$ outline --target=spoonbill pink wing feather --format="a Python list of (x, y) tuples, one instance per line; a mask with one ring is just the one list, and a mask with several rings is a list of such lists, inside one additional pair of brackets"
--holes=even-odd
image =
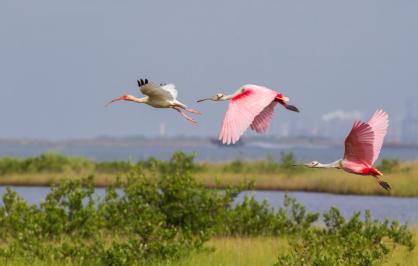
[(388, 114), (382, 110), (377, 110), (372, 117), (367, 123), (371, 126), (374, 133), (373, 151), (373, 155), (372, 164), (376, 161), (380, 153), (388, 128), (389, 125)]
[(367, 166), (371, 166), (373, 158), (373, 149), (374, 135), (372, 127), (368, 124), (357, 120), (354, 124), (349, 134), (345, 140), (345, 148), (344, 159), (353, 163), (361, 164)]
[(278, 93), (267, 88), (255, 85), (245, 85), (231, 100), (227, 111), (225, 115), (221, 130), (219, 137), (223, 144), (230, 144), (236, 143), (245, 131), (253, 122), (255, 117), (258, 115), (273, 101), (277, 94)]
[(254, 118), (254, 120), (251, 125), (251, 129), (257, 132), (258, 133), (262, 133), (266, 131), (269, 126), (273, 116), (274, 110), (277, 104), (277, 102), (273, 101), (266, 107), (265, 107), (263, 111)]
[(366, 123), (359, 121), (355, 122), (351, 131), (345, 141), (345, 150), (344, 159), (353, 163), (362, 164), (366, 166), (372, 166), (378, 157), (388, 128), (388, 116), (383, 110), (379, 110), (374, 113), (372, 118)]

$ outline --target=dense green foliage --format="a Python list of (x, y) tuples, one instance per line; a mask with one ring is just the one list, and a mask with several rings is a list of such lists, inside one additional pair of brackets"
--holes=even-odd
[(391, 223), (386, 220), (382, 222), (376, 220), (372, 220), (370, 213), (366, 211), (366, 216), (364, 220), (360, 219), (360, 213), (356, 213), (352, 218), (347, 221), (345, 219), (336, 208), (332, 208), (328, 213), (324, 214), (325, 228), (313, 228), (303, 231), (302, 234), (290, 242), (291, 247), (289, 252), (278, 257), (277, 265), (301, 265), (305, 266), (310, 265), (324, 266), (333, 265), (337, 266), (356, 265), (378, 265), (382, 263), (386, 255), (398, 245), (402, 245), (406, 247), (410, 250), (414, 249), (415, 243), (412, 234), (407, 230), (406, 226), (400, 226), (395, 220)]
[(29, 260), (34, 257), (47, 260), (70, 260), (75, 263), (104, 265), (142, 264), (179, 257), (197, 249), (214, 233), (226, 211), (232, 207), (232, 202), (241, 189), (227, 189), (222, 192), (207, 189), (193, 180), (189, 173), (193, 158), (178, 152), (166, 166), (169, 172), (151, 178), (146, 176), (138, 170), (129, 174), (127, 183), (107, 188), (105, 197), (101, 199), (95, 197), (92, 177), (79, 180), (65, 181), (55, 186), (40, 205), (30, 205), (9, 188), (3, 196), (3, 205), (0, 209), (0, 257), (23, 257)]
[(224, 224), (223, 230), (218, 233), (239, 236), (279, 235), (299, 234), (304, 231), (309, 229), (313, 223), (317, 221), (319, 216), (317, 213), (307, 213), (305, 207), (292, 198), (285, 195), (284, 207), (276, 211), (270, 207), (267, 201), (259, 202), (252, 197), (246, 196), (241, 203), (237, 203), (235, 207), (229, 210), (223, 222)]
[[(393, 223), (373, 221), (369, 215), (362, 221), (357, 213), (347, 222), (335, 208), (324, 216), (325, 227), (315, 226), (320, 214), (307, 212), (305, 207), (292, 198), (286, 196), (284, 206), (276, 211), (265, 202), (258, 202), (251, 196), (247, 196), (240, 202), (235, 202), (240, 191), (252, 189), (252, 183), (247, 183), (235, 188), (227, 188), (221, 191), (208, 189), (193, 179), (192, 174), (203, 166), (194, 164), (194, 156), (188, 156), (182, 153), (176, 153), (166, 162), (152, 158), (138, 163), (122, 162), (108, 162), (93, 164), (94, 168), (106, 171), (126, 172), (126, 180), (117, 182), (107, 188), (104, 196), (98, 197), (95, 192), (93, 176), (78, 180), (66, 179), (52, 187), (51, 191), (39, 205), (30, 205), (11, 189), (6, 190), (0, 210), (0, 258), (5, 260), (17, 258), (24, 264), (28, 264), (34, 259), (62, 264), (66, 262), (87, 265), (150, 265), (176, 260), (203, 249), (203, 243), (213, 236), (287, 236), (293, 239), (290, 243), (291, 251), (278, 257), (278, 265), (373, 265), (380, 261), (398, 244), (412, 249), (414, 245), (411, 233), (403, 226)], [(44, 156), (18, 161), (32, 171), (58, 171), (63, 168), (82, 165), (87, 161), (53, 155)], [(264, 167), (290, 167), (295, 162), (292, 155), (283, 156), (281, 164), (269, 163)]]

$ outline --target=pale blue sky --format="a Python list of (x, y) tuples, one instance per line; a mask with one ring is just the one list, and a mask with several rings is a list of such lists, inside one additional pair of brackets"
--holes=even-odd
[[(281, 109), (275, 118), (275, 123), (291, 120), (319, 120), (321, 115), (338, 109), (364, 112), (368, 117), (376, 108), (383, 107), (393, 118), (403, 115), (406, 99), (418, 97), (418, 4), (416, 0), (294, 1), (252, 1), (244, 0), (222, 1), (145, 1), (83, 0), (61, 1), (1, 0), (0, 8), (0, 138), (17, 137), (53, 138), (135, 135), (156, 135), (161, 121), (167, 123), (167, 133), (171, 135), (217, 135), (227, 103), (196, 104), (195, 99), (221, 92), (229, 93), (246, 83), (255, 83), (277, 89), (289, 97), (303, 111), (298, 115)], [(202, 111), (204, 115), (197, 118), (200, 123), (197, 127), (191, 126), (173, 110), (157, 110), (150, 107), (128, 103), (120, 103), (108, 108), (102, 107), (107, 101), (126, 92), (136, 93), (136, 77), (145, 77), (160, 82), (174, 82), (179, 90), (179, 100)]]

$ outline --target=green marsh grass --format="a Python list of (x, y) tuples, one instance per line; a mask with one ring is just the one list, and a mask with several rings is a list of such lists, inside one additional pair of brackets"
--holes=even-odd
[[(209, 240), (204, 246), (206, 250), (199, 252), (194, 252), (187, 257), (177, 261), (169, 261), (159, 265), (166, 266), (233, 266), (273, 265), (277, 260), (278, 255), (288, 252), (288, 239), (283, 237), (216, 237)], [(397, 247), (387, 258), (382, 264), (382, 266), (414, 266), (418, 260), (418, 248), (410, 252), (404, 247)], [(36, 266), (72, 266), (77, 264), (69, 262), (57, 261), (46, 261), (34, 259), (31, 265)], [(0, 259), (0, 265), (21, 266), (27, 266), (27, 261), (17, 258), (10, 259)]]
[[(262, 265), (273, 265), (277, 260), (278, 255), (288, 253), (288, 238), (278, 237), (233, 237), (229, 238), (213, 238), (205, 244), (205, 247), (215, 249), (211, 252), (194, 253), (189, 257), (179, 262), (175, 262), (168, 265), (177, 266), (220, 266), (230, 266), (241, 265), (245, 266)], [(418, 260), (418, 250), (409, 251), (403, 247), (397, 247), (387, 258), (382, 265), (385, 266), (414, 266)]]

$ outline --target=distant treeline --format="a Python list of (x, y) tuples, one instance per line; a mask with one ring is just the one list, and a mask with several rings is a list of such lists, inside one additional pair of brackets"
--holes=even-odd
[[(68, 171), (82, 173), (88, 172), (115, 173), (125, 173), (139, 169), (158, 169), (164, 172), (170, 170), (170, 162), (157, 159), (153, 157), (135, 162), (129, 160), (125, 161), (118, 160), (114, 161), (96, 161), (81, 157), (67, 156), (56, 153), (46, 153), (38, 156), (25, 158), (5, 157), (0, 158), (0, 175), (10, 174), (39, 173), (47, 172), (52, 173), (59, 173)], [(292, 153), (283, 153), (280, 160), (276, 162), (271, 157), (267, 157), (263, 160), (251, 161), (236, 160), (220, 163), (209, 163), (207, 162), (197, 163), (193, 160), (189, 161), (192, 171), (199, 172), (210, 170), (213, 166), (220, 167), (223, 172), (238, 173), (293, 173), (302, 172), (306, 170), (302, 167), (293, 167), (298, 162)], [(383, 159), (378, 168), (384, 172), (390, 172), (400, 167), (399, 159)]]

